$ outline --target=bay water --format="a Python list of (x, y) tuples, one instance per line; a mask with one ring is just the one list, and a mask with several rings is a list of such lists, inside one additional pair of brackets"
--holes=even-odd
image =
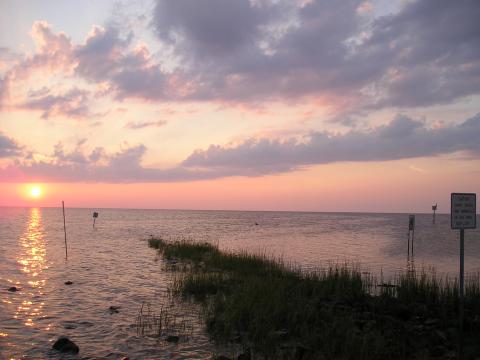
[[(2, 207), (0, 213), (0, 359), (117, 359), (127, 356), (131, 359), (208, 359), (218, 350), (210, 341), (202, 326), (198, 308), (192, 303), (171, 304), (169, 310), (190, 325), (189, 337), (174, 345), (159, 337), (139, 335), (136, 320), (143, 304), (157, 310), (169, 302), (168, 289), (174, 275), (165, 269), (164, 261), (148, 246), (147, 240), (153, 236), (169, 239), (185, 238), (213, 242), (225, 251), (265, 254), (309, 271), (335, 263), (357, 265), (364, 272), (386, 279), (414, 264), (417, 269), (434, 270), (439, 276), (457, 277), (459, 264), (459, 232), (450, 229), (450, 217), (446, 214), (438, 214), (434, 225), (431, 214), (416, 214), (416, 222), (413, 259), (407, 259), (408, 214), (335, 213), (159, 210), (98, 209), (66, 209), (68, 256), (66, 260), (62, 208), (14, 208)], [(465, 231), (465, 264), (467, 275), (480, 272), (480, 233), (479, 229)], [(79, 355), (61, 355), (50, 347), (60, 335), (69, 336), (80, 348)], [(99, 216), (93, 229), (93, 211), (99, 211)], [(12, 286), (18, 287), (18, 292), (7, 291)], [(118, 312), (110, 310), (111, 306), (118, 307)], [(65, 285), (68, 280), (74, 284)]]

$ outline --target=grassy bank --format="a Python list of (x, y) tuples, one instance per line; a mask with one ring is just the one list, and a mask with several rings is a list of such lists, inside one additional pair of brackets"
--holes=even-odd
[[(150, 239), (150, 246), (157, 249), (172, 264), (179, 262), (184, 270), (174, 285), (173, 291), (181, 296), (195, 299), (204, 305), (206, 326), (213, 339), (219, 342), (240, 342), (251, 354), (270, 359), (421, 359), (454, 358), (459, 338), (457, 329), (459, 300), (456, 283), (427, 274), (407, 273), (399, 276), (387, 286), (377, 286), (374, 278), (362, 276), (358, 269), (342, 266), (331, 267), (312, 273), (306, 273), (285, 263), (265, 257), (243, 253), (239, 254), (224, 253), (212, 244), (177, 241), (168, 242), (161, 239)], [(480, 355), (480, 292), (478, 278), (467, 283), (465, 302), (465, 328), (463, 337), (466, 360)]]

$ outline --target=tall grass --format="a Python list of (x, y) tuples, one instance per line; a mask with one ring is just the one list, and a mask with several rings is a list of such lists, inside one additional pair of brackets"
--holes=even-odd
[[(172, 291), (179, 296), (192, 297), (204, 305), (206, 326), (214, 341), (227, 342), (235, 338), (267, 358), (338, 359), (424, 359), (453, 356), (457, 344), (458, 286), (455, 280), (437, 277), (434, 273), (410, 271), (400, 274), (385, 286), (380, 286), (372, 276), (362, 274), (357, 266), (337, 265), (307, 273), (290, 264), (261, 255), (223, 253), (215, 245), (182, 240), (169, 242), (161, 239), (150, 239), (150, 246), (159, 250), (166, 259), (181, 261), (193, 265), (174, 282)], [(480, 335), (480, 299), (479, 276), (471, 278), (466, 284), (465, 313), (468, 317), (465, 327), (466, 358), (480, 354), (480, 347), (476, 340)]]
[(135, 327), (138, 335), (143, 336), (150, 336), (162, 338), (165, 338), (169, 336), (177, 336), (183, 340), (187, 340), (192, 333), (193, 327), (190, 321), (183, 316), (177, 314), (171, 306), (162, 306), (158, 309), (153, 309), (149, 303), (143, 303), (136, 318)]

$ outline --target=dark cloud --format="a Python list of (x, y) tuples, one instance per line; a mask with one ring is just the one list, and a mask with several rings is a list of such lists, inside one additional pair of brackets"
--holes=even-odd
[[(414, 120), (404, 116), (399, 116), (389, 123), (366, 131), (351, 131), (344, 134), (334, 134), (323, 132), (313, 132), (300, 139), (273, 140), (269, 139), (249, 139), (234, 147), (214, 145), (205, 150), (197, 150), (175, 167), (166, 169), (148, 168), (141, 164), (147, 150), (144, 145), (129, 147), (111, 155), (99, 146), (89, 153), (82, 150), (85, 143), (81, 142), (71, 151), (65, 151), (61, 143), (57, 144), (49, 160), (34, 161), (31, 157), (15, 165), (0, 170), (0, 179), (14, 181), (45, 181), (60, 182), (64, 181), (109, 182), (115, 183), (128, 182), (157, 182), (188, 181), (233, 176), (258, 176), (293, 171), (315, 165), (340, 162), (386, 161), (422, 157), (430, 157), (461, 152), (478, 159), (480, 155), (480, 114), (459, 124), (440, 128), (428, 128), (423, 121)], [(10, 144), (14, 151), (18, 151), (18, 146)]]
[(265, 2), (235, 1), (219, 1), (195, 2), (158, 0), (154, 11), (153, 26), (160, 40), (173, 43), (176, 52), (187, 66), (184, 81), (191, 85), (184, 97), (196, 100), (260, 101), (308, 96), (327, 96), (341, 103), (350, 102), (358, 108), (402, 107), (421, 106), (450, 102), (480, 92), (480, 27), (478, 23), (480, 8), (477, 0), (462, 0), (453, 2), (446, 0), (407, 1), (399, 13), (379, 17), (372, 23), (359, 11), (362, 1), (354, 0), (335, 2), (324, 0), (312, 0), (302, 7), (286, 1)]
[[(459, 99), (480, 94), (480, 7), (477, 0), (421, 0), (404, 2), (398, 12), (374, 18), (372, 14), (361, 10), (364, 0), (314, 0), (306, 2), (283, 0), (209, 0), (201, 1), (174, 0), (156, 0), (151, 17), (151, 27), (161, 44), (161, 53), (151, 54), (146, 46), (135, 43), (134, 30), (119, 22), (112, 22), (104, 28), (95, 27), (82, 44), (74, 45), (66, 34), (53, 32), (51, 26), (44, 22), (35, 22), (32, 31), (37, 51), (8, 72), (8, 79), (16, 80), (28, 76), (32, 69), (60, 70), (93, 83), (100, 83), (106, 94), (112, 94), (116, 99), (137, 98), (152, 101), (203, 101), (260, 102), (315, 97), (325, 100), (343, 114), (366, 111), (387, 107), (402, 108), (451, 103)], [(5, 75), (0, 88), (5, 88)], [(1, 57), (8, 53), (0, 49)]]
[(135, 122), (128, 122), (125, 126), (126, 128), (133, 129), (141, 129), (149, 127), (161, 127), (166, 125), (168, 121), (162, 120), (158, 120), (160, 121), (155, 121)]
[(78, 75), (94, 82), (105, 82), (111, 86), (115, 96), (119, 99), (133, 97), (154, 100), (165, 98), (166, 76), (152, 58), (147, 48), (143, 46), (131, 50), (129, 47), (131, 43), (131, 35), (123, 39), (118, 29), (110, 27), (104, 28), (95, 27), (84, 43), (75, 48), (73, 59), (77, 64), (75, 71)]
[(215, 57), (234, 53), (245, 46), (250, 46), (258, 40), (263, 26), (275, 15), (275, 8), (267, 3), (261, 3), (255, 4), (248, 0), (232, 0), (228, 1), (218, 0), (207, 0), (200, 2), (192, 2), (188, 0), (178, 0), (176, 1), (157, 1), (154, 11), (154, 20), (153, 24), (157, 34), (162, 40), (173, 43), (183, 43), (201, 57)]
[(0, 132), (0, 158), (5, 157), (11, 157), (15, 156), (20, 155), (21, 149), (21, 147), (12, 139)]
[(480, 93), (480, 27), (477, 22), (480, 17), (480, 4), (475, 0), (462, 0), (453, 2), (446, 0), (423, 0), (408, 3), (399, 14), (380, 18), (374, 24), (371, 38), (366, 43), (366, 48), (383, 48), (389, 62), (389, 70), (380, 83), (385, 96), (377, 102), (377, 106), (423, 106), (449, 102), (461, 97)]
[(21, 106), (22, 108), (32, 110), (38, 110), (42, 111), (42, 118), (46, 119), (52, 116), (59, 116), (57, 115), (76, 118), (81, 118), (92, 115), (88, 107), (89, 101), (89, 92), (81, 89), (75, 88), (72, 89), (63, 94), (57, 95), (52, 94), (50, 90), (46, 88), (42, 88), (41, 90), (30, 92), (26, 101)]
[(78, 64), (75, 69), (77, 73), (87, 79), (97, 81), (103, 81), (108, 79), (116, 71), (123, 56), (122, 54), (125, 46), (128, 46), (129, 40), (122, 40), (117, 29), (111, 27), (106, 29), (98, 27), (94, 27), (84, 44), (77, 46), (73, 55), (74, 59)]
[(305, 166), (337, 162), (352, 161), (384, 161), (429, 156), (435, 156), (462, 151), (471, 153), (480, 156), (480, 114), (459, 125), (435, 129), (430, 129), (422, 122), (414, 120), (404, 116), (399, 116), (388, 124), (373, 129), (367, 132), (353, 131), (337, 135), (324, 132), (315, 132), (300, 141), (293, 139), (286, 140), (250, 139), (234, 147), (228, 147), (213, 145), (206, 150), (197, 150), (181, 164), (186, 167), (214, 169), (221, 169), (229, 172), (233, 175), (251, 174), (262, 175), (266, 173), (290, 171)]

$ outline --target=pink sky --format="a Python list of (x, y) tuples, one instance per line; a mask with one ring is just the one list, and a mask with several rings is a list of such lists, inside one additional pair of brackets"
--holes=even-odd
[[(480, 52), (476, 39), (480, 38), (479, 9), (474, 2), (398, 1), (283, 1), (205, 0), (196, 2), (178, 1), (71, 3), (56, 0), (43, 4), (25, 0), (1, 2), (0, 7), (0, 206), (58, 206), (63, 198), (72, 207), (94, 207), (394, 212), (427, 211), (437, 201), (441, 212), (448, 212), (450, 192), (480, 192)], [(41, 186), (44, 194), (37, 200), (28, 195), (29, 183)]]

